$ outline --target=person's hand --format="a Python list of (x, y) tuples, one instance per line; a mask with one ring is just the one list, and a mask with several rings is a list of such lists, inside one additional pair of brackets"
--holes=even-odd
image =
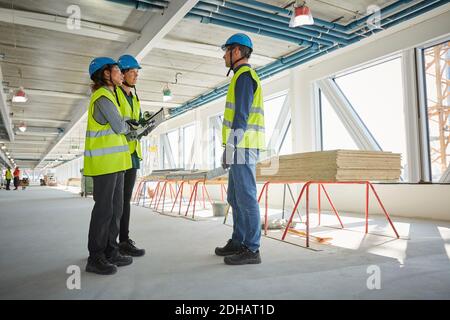
[(137, 137), (138, 140), (142, 138), (143, 136), (147, 136), (153, 129), (155, 127), (150, 127), (146, 128), (142, 133), (140, 133)]
[(131, 130), (137, 130), (140, 126), (140, 125), (137, 121), (133, 119), (128, 119), (130, 120), (126, 120), (126, 122), (129, 126)]
[(130, 132), (126, 134), (126, 138), (128, 142), (131, 141), (137, 140), (138, 138), (138, 134), (136, 130), (134, 130), (130, 131)]
[(233, 161), (234, 146), (230, 145), (226, 145), (226, 146), (223, 152), (221, 164), (223, 169), (225, 169), (229, 168)]

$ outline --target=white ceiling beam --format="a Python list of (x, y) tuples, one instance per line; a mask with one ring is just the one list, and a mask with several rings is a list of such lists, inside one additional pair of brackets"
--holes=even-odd
[(79, 94), (67, 92), (63, 92), (44, 90), (32, 89), (28, 89), (26, 88), (24, 89), (27, 95), (34, 96), (40, 96), (55, 97), (59, 98), (78, 99), (83, 99), (88, 97), (88, 95)]
[[(172, 108), (180, 106), (180, 104), (167, 102), (157, 101), (144, 100), (140, 100), (140, 103), (141, 107), (150, 107), (145, 109), (145, 110), (152, 111), (157, 111), (162, 107), (168, 108)], [(162, 96), (162, 91), (161, 94)]]
[(84, 21), (80, 20), (80, 28), (68, 28), (67, 23), (68, 17), (64, 17), (55, 15), (44, 14), (26, 11), (1, 8), (0, 11), (0, 21), (8, 23), (44, 29), (90, 37), (123, 42), (128, 42), (136, 40), (139, 36), (138, 33), (127, 31), (122, 29), (96, 23)]
[(197, 4), (198, 0), (171, 0), (168, 7), (163, 14), (154, 15), (141, 30), (141, 36), (125, 50), (129, 54), (133, 55), (140, 61), (166, 36), (179, 21), (183, 19), (186, 14)]
[(16, 136), (17, 134), (34, 133), (53, 134), (59, 134), (63, 132), (58, 128), (50, 128), (43, 126), (27, 126), (26, 130), (27, 131), (23, 132), (18, 129), (16, 129)]
[(18, 122), (22, 121), (37, 122), (52, 123), (57, 124), (66, 123), (70, 123), (70, 120), (49, 119), (41, 118), (37, 118), (23, 117), (17, 116), (19, 117), (13, 117), (12, 121), (16, 121)]
[(39, 145), (46, 144), (47, 144), (52, 141), (48, 141), (32, 140), (19, 140), (17, 139), (13, 142), (15, 143), (10, 144), (10, 145), (13, 149), (15, 145), (20, 145), (27, 144), (34, 145), (41, 144)]
[[(60, 98), (79, 99), (85, 99), (90, 97), (86, 94), (87, 95), (65, 92), (60, 92), (44, 90), (33, 89), (29, 89), (25, 88), (26, 94), (30, 96), (43, 96)], [(180, 104), (158, 101), (144, 100), (140, 100), (141, 106), (158, 107), (166, 107), (171, 108), (180, 106)]]
[[(213, 58), (222, 59), (224, 53), (219, 46), (180, 40), (168, 39), (166, 38), (157, 43), (156, 48), (196, 55)], [(251, 63), (257, 65), (265, 65), (275, 61), (276, 59), (273, 58), (255, 54), (252, 54), (250, 60)]]
[(10, 141), (14, 141), (14, 133), (12, 128), (12, 124), (10, 114), (10, 109), (8, 105), (7, 106), (6, 97), (4, 92), (3, 81), (3, 77), (2, 72), (0, 67), (0, 113), (3, 123), (8, 135)]
[[(4, 8), (0, 8), (0, 21), (61, 32), (103, 39), (125, 42), (132, 42), (141, 37), (142, 34), (100, 24), (80, 20), (80, 29), (72, 29), (67, 27), (67, 17), (62, 17), (51, 15)], [(222, 58), (223, 53), (219, 47), (211, 45), (178, 40), (164, 39), (155, 35), (155, 43), (145, 50), (150, 51), (152, 46), (157, 48), (215, 58)], [(170, 24), (170, 11), (175, 12), (176, 8), (186, 11), (182, 17), (196, 4), (191, 5), (185, 1), (180, 0), (178, 5), (171, 3), (162, 17), (168, 20), (167, 24)], [(277, 60), (272, 58), (260, 55), (252, 54), (251, 61), (256, 65), (264, 65)], [(139, 50), (137, 41), (135, 46), (129, 47), (128, 51)], [(150, 25), (147, 29), (143, 29), (143, 32), (152, 29)], [(142, 38), (149, 38), (151, 35), (146, 35)], [(184, 8), (182, 2), (186, 2)], [(140, 40), (141, 44), (146, 40)], [(166, 26), (171, 29), (170, 25)], [(146, 52), (141, 55), (145, 56)], [(176, 20), (176, 17), (171, 18)]]
[(3, 161), (8, 165), (11, 167), (13, 167), (12, 163), (10, 159), (9, 160), (6, 154), (5, 154), (3, 150), (0, 151), (0, 156)]

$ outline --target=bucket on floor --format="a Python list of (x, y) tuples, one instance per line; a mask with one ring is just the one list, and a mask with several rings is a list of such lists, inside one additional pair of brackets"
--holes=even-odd
[(216, 201), (212, 203), (213, 211), (213, 216), (217, 216), (215, 217), (221, 216), (225, 216), (228, 203), (226, 202), (220, 201)]

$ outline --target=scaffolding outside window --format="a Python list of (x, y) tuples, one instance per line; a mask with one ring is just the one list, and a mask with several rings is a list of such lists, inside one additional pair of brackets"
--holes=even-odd
[(422, 52), (422, 71), (424, 74), (425, 105), (427, 118), (427, 130), (428, 154), (430, 166), (429, 168), (432, 182), (439, 182), (443, 174), (447, 171), (450, 164), (450, 150), (449, 146), (450, 136), (450, 105), (449, 107), (450, 94), (449, 86), (450, 80), (450, 52), (449, 50), (450, 42), (448, 41), (426, 48)]

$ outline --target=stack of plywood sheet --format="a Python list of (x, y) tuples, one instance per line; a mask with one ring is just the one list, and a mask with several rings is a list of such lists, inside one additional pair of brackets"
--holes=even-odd
[(334, 181), (398, 181), (401, 174), (401, 155), (396, 153), (371, 151), (345, 150), (335, 150), (331, 151), (300, 153), (271, 158), (271, 159), (257, 164), (257, 181), (261, 182), (266, 181)]

